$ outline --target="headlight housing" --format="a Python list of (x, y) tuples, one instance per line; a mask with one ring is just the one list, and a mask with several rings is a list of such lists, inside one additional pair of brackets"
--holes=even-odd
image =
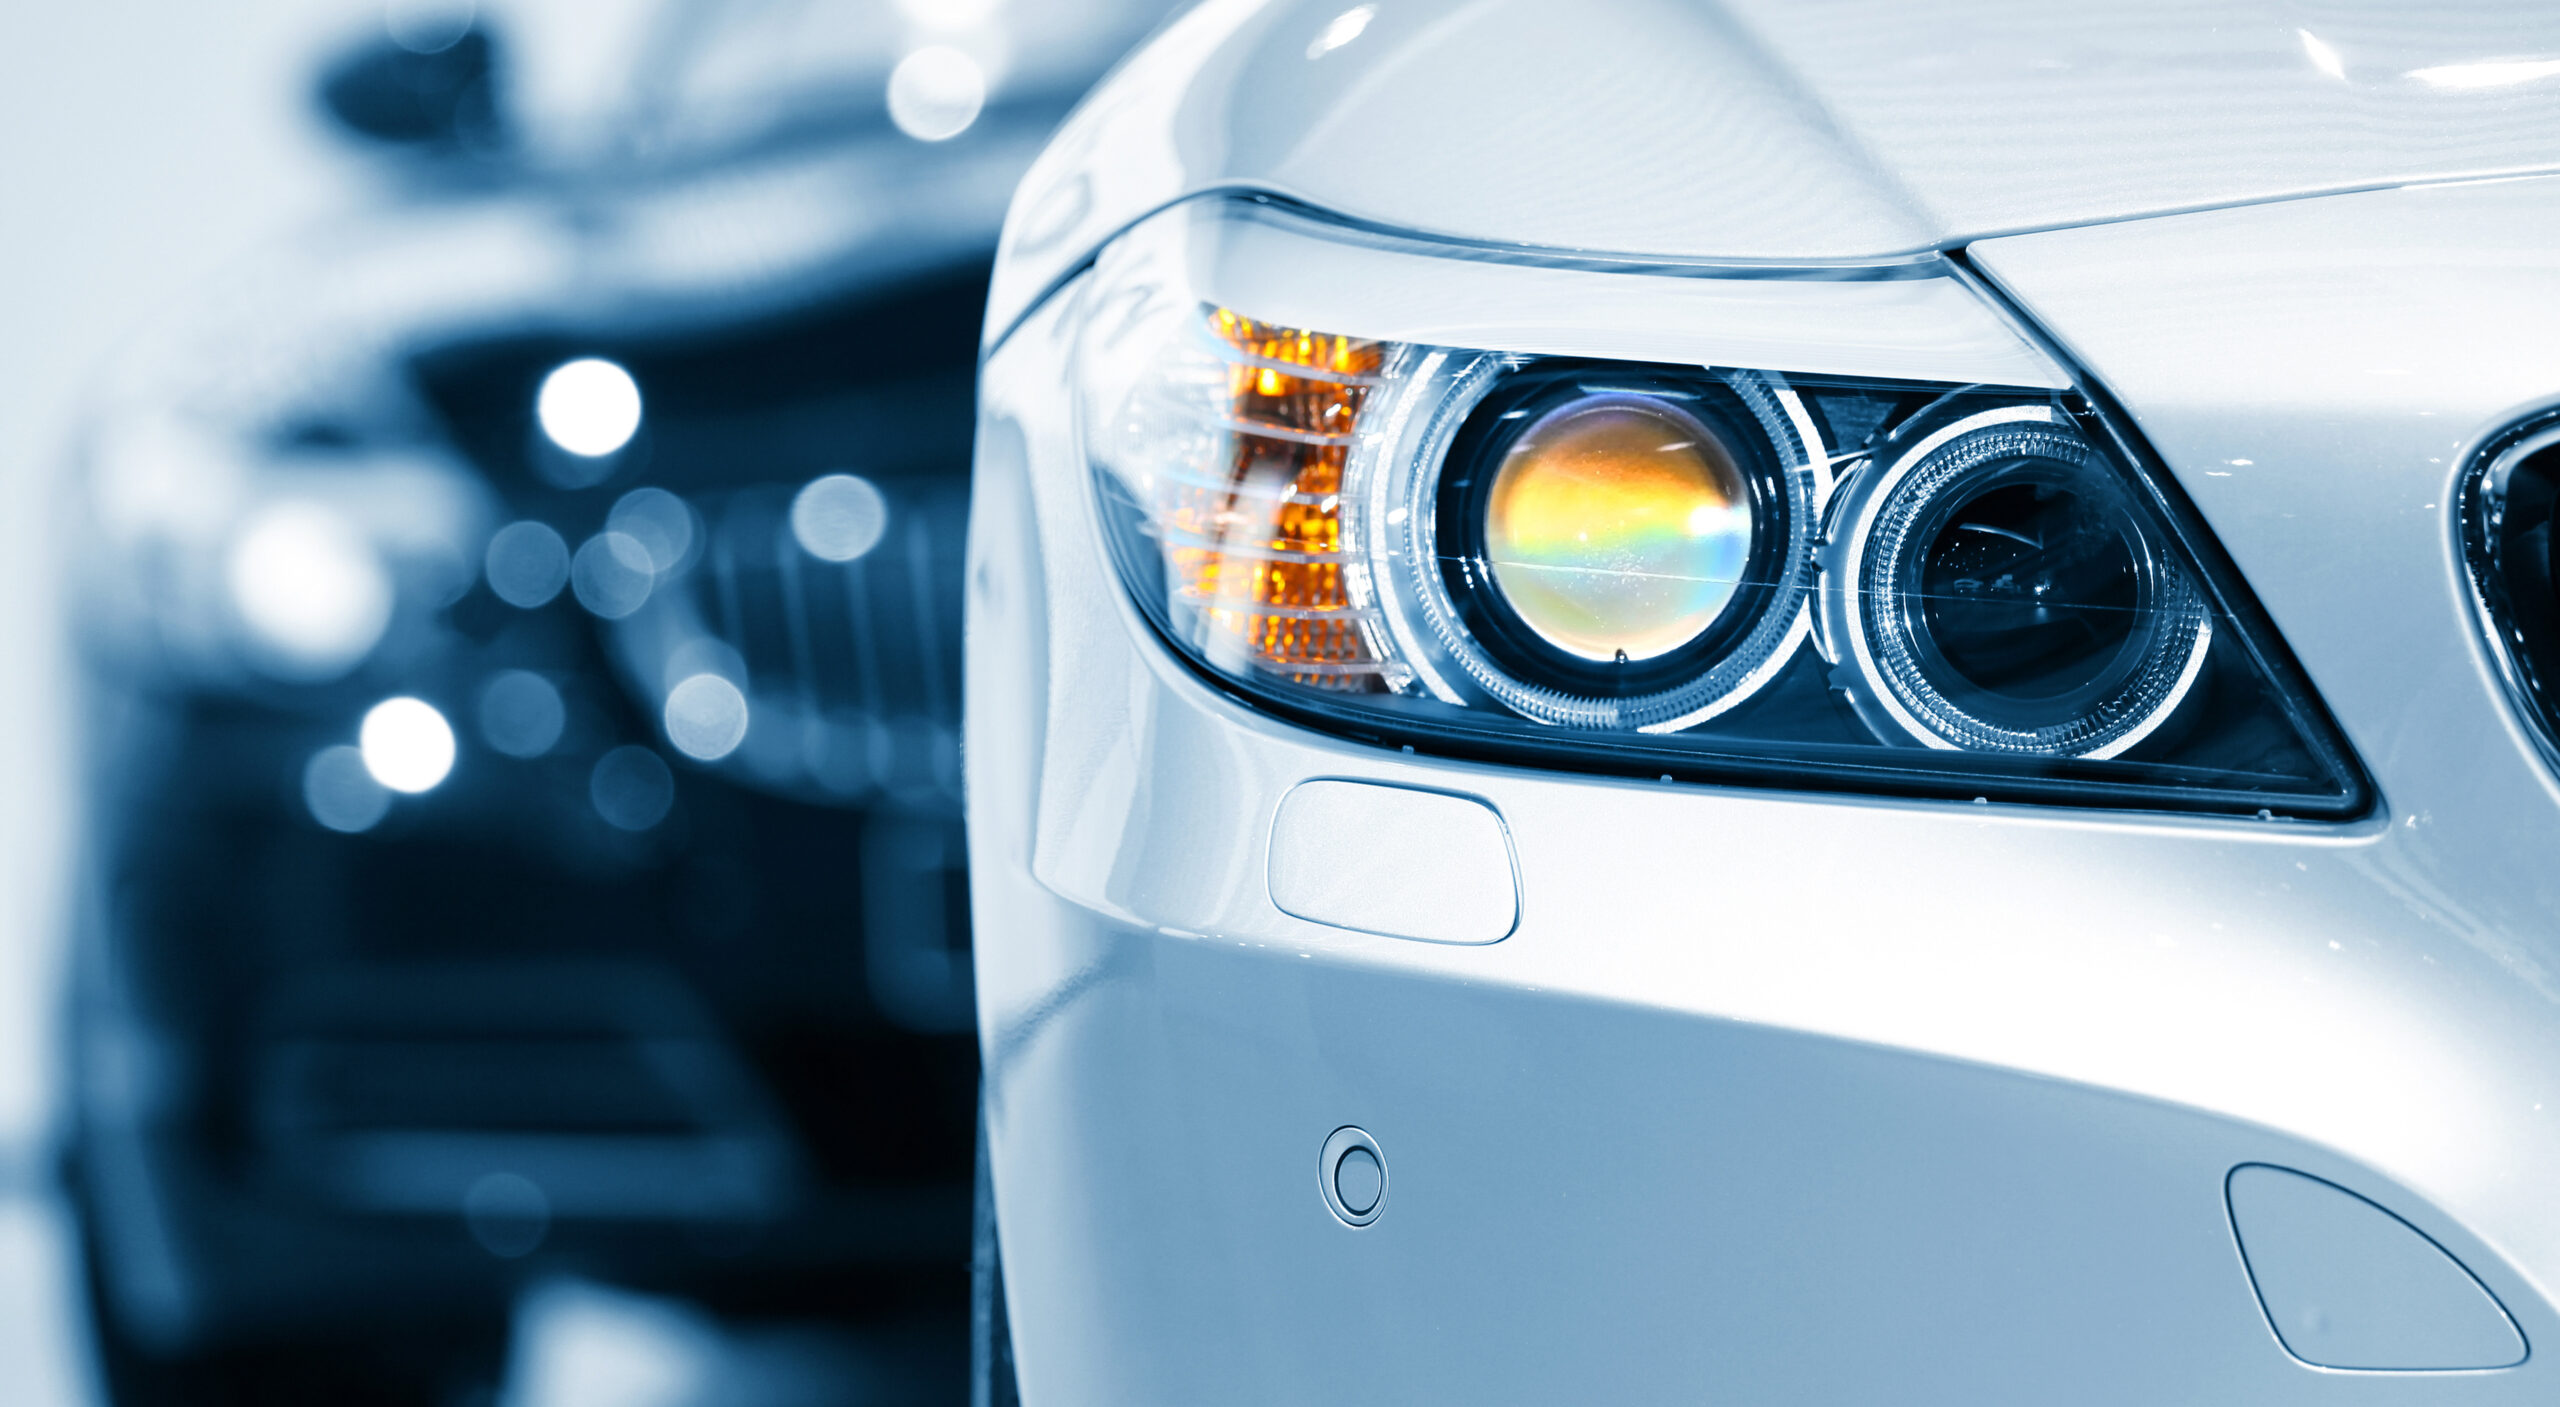
[(1115, 566), (1142, 613), (1186, 658), (1232, 691), (1305, 724), (1420, 751), (1653, 776), (1973, 797), (2336, 817), (2370, 805), (2364, 777), (2203, 529), (2162, 477), (2137, 467), (2130, 439), (1940, 259), (1863, 270), (1710, 270), (1559, 264), (1351, 230), (1268, 202), (1235, 199), (1180, 206), (1122, 236), (1080, 286), (1074, 362), (1080, 428)]

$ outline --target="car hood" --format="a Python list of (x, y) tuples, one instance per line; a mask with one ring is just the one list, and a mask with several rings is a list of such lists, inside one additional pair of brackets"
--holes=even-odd
[(1381, 0), (1210, 0), (1137, 55), (1069, 124), (1018, 199), (992, 329), (1115, 229), (1166, 201), (1217, 188), (1262, 190), (1388, 226), (1510, 245), (1701, 260), (1857, 262), (1957, 246), (1979, 237), (2333, 192), (2560, 169), (2560, 10), (2469, 0), (2420, 7), (2201, 0), (2100, 9), (2016, 0), (1956, 4), (1810, 3), (1806, 0)]

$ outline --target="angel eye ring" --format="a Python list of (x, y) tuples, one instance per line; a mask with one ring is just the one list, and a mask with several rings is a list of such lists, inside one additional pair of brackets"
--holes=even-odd
[(2068, 418), (2048, 404), (1999, 406), (1936, 428), (1845, 485), (1824, 559), (1823, 643), (1853, 706), (1883, 733), (1900, 732), (1928, 747), (2040, 756), (2113, 757), (2141, 741), (2177, 710), (2202, 669), (2213, 637), (2210, 614), (2197, 583), (2129, 502), (2121, 480)]

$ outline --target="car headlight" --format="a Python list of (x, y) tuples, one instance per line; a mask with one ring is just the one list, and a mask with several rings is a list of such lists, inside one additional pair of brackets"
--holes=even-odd
[(1264, 201), (1179, 206), (1121, 237), (1080, 286), (1074, 362), (1081, 431), (1115, 565), (1146, 618), (1188, 659), (1239, 695), (1307, 724), (1418, 750), (1647, 775), (2002, 798), (2339, 816), (2370, 804), (2362, 774), (2217, 550), (2167, 481), (2138, 467), (2130, 438), (1941, 259), (1864, 270), (1672, 269), (1543, 261), (1343, 228)]

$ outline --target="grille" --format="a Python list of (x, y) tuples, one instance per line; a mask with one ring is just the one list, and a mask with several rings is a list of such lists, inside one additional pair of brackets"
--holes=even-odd
[(2480, 625), (2510, 699), (2550, 764), (2560, 770), (2560, 551), (2560, 416), (2558, 412), (2524, 421), (2492, 440), (2477, 456), (2463, 478), (2459, 506), (2464, 551)]
[(644, 608), (617, 627), (618, 654), (643, 695), (663, 710), (669, 691), (689, 676), (712, 672), (736, 684), (748, 701), (748, 729), (738, 748), (716, 764), (760, 787), (817, 800), (882, 802), (926, 813), (956, 814), (960, 803), (960, 630), (968, 493), (965, 478), (936, 476), (877, 480), (888, 514), (879, 541), (856, 559), (838, 564), (811, 554), (795, 538), (789, 515), (797, 485), (759, 485), (690, 499), (700, 519), (699, 545)]

